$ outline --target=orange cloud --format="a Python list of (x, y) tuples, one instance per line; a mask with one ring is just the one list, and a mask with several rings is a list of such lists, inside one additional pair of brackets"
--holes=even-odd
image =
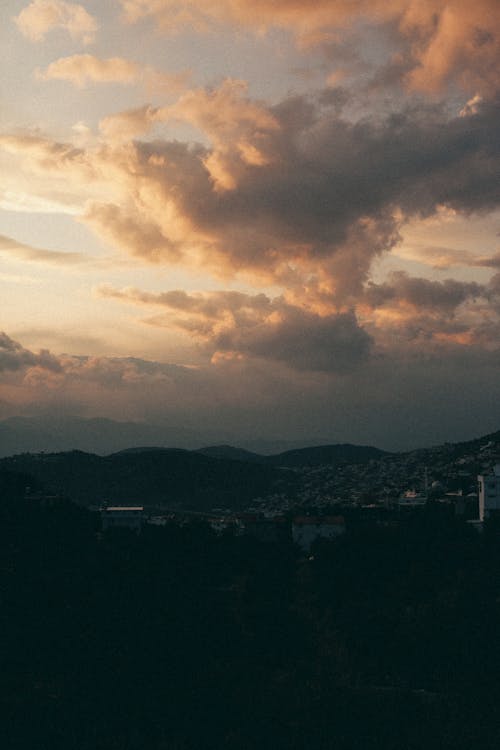
[(401, 30), (412, 37), (412, 51), (416, 64), (406, 78), (409, 86), (418, 90), (433, 92), (438, 91), (448, 82), (455, 80), (467, 90), (489, 95), (498, 90), (500, 83), (500, 74), (498, 63), (500, 52), (500, 6), (496, 0), (480, 0), (474, 3), (463, 0), (445, 0), (437, 4), (430, 1), (426, 3), (415, 4), (408, 9), (401, 22)]
[(232, 190), (237, 186), (240, 170), (246, 166), (264, 166), (273, 160), (268, 136), (281, 128), (278, 120), (264, 104), (250, 100), (247, 95), (247, 84), (242, 80), (226, 79), (219, 87), (209, 90), (202, 88), (186, 92), (175, 104), (158, 110), (155, 118), (161, 121), (176, 119), (185, 121), (199, 128), (212, 142), (214, 149), (205, 159), (204, 163), (217, 190)]
[[(293, 96), (273, 106), (249, 98), (241, 82), (226, 81), (219, 88), (186, 92), (175, 104), (157, 108), (148, 106), (104, 120), (100, 125), (108, 140), (84, 148), (35, 136), (1, 136), (0, 146), (16, 156), (28, 176), (38, 175), (80, 193), (80, 215), (98, 234), (122, 250), (148, 262), (185, 264), (222, 278), (243, 276), (287, 288), (288, 301), (301, 304), (308, 299), (309, 310), (325, 315), (349, 311), (363, 293), (374, 258), (398, 245), (400, 228), (410, 219), (435, 215), (441, 205), (462, 214), (491, 211), (498, 205), (497, 173), (500, 160), (496, 138), (499, 109), (485, 101), (471, 117), (449, 117), (443, 109), (423, 104), (384, 119), (350, 122), (312, 96)], [(132, 136), (173, 118), (183, 118), (198, 126), (205, 136), (205, 145), (159, 139), (129, 141)]]
[(45, 71), (38, 73), (39, 77), (45, 80), (55, 79), (68, 81), (79, 87), (83, 88), (90, 82), (96, 82), (103, 83), (107, 82), (130, 83), (136, 82), (140, 74), (140, 67), (135, 63), (119, 57), (101, 59), (89, 54), (82, 54), (58, 59), (50, 64)]
[(259, 358), (281, 362), (294, 369), (343, 373), (359, 366), (369, 357), (372, 339), (359, 325), (353, 311), (320, 315), (305, 308), (287, 303), (281, 296), (271, 299), (263, 294), (252, 295), (227, 291), (192, 294), (177, 290), (159, 294), (153, 294), (130, 288), (119, 290), (107, 284), (96, 289), (98, 295), (140, 305), (164, 307), (172, 313), (163, 324), (176, 327), (203, 341), (213, 363), (228, 359)]
[(61, 58), (53, 62), (43, 71), (37, 71), (37, 76), (43, 80), (62, 80), (67, 81), (80, 88), (86, 87), (90, 83), (109, 83), (132, 84), (142, 83), (150, 91), (160, 91), (164, 94), (169, 93), (177, 93), (185, 87), (190, 75), (189, 70), (178, 73), (168, 73), (160, 71), (148, 66), (142, 66), (132, 61), (118, 57), (101, 59), (88, 53)]
[(258, 31), (279, 27), (291, 30), (302, 44), (318, 43), (335, 37), (336, 32), (363, 19), (375, 24), (391, 24), (398, 29), (399, 38), (411, 62), (406, 82), (410, 88), (433, 93), (453, 79), (468, 90), (487, 95), (498, 88), (500, 81), (498, 69), (500, 18), (500, 6), (496, 0), (371, 0), (318, 0), (313, 3), (300, 3), (295, 0), (203, 0), (180, 3), (176, 0), (121, 0), (125, 20), (132, 24), (143, 18), (152, 18), (163, 31), (170, 32), (186, 29), (202, 31), (228, 23), (252, 28)]
[(32, 247), (0, 234), (0, 254), (4, 253), (21, 260), (48, 264), (60, 266), (68, 266), (79, 265), (88, 261), (87, 257), (79, 253), (55, 251)]
[(157, 120), (157, 114), (158, 110), (150, 105), (146, 105), (141, 107), (105, 117), (99, 123), (99, 129), (106, 139), (116, 142), (130, 140), (140, 135), (146, 134), (154, 125)]
[(73, 39), (88, 44), (93, 43), (98, 27), (96, 20), (81, 5), (67, 2), (63, 0), (34, 0), (31, 4), (23, 9), (15, 19), (17, 25), (22, 34), (32, 41), (42, 41), (47, 33), (55, 29), (65, 29)]

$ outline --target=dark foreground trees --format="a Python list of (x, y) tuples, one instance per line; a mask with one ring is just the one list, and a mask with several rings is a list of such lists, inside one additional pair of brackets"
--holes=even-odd
[(336, 543), (319, 545), (309, 560), (288, 544), (261, 544), (249, 538), (215, 537), (205, 525), (147, 527), (139, 537), (125, 531), (101, 535), (93, 515), (66, 502), (47, 509), (24, 501), (4, 500), (0, 507), (0, 580), (1, 586), (0, 695), (4, 748), (22, 750), (201, 750), (205, 748), (301, 750), (351, 749), (497, 748), (499, 740), (500, 662), (500, 538), (493, 532), (480, 536), (450, 519), (422, 516), (399, 528), (356, 530)]

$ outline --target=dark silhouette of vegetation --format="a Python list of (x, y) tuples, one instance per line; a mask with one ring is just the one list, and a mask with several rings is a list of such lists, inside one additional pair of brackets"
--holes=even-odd
[(203, 510), (213, 507), (245, 507), (253, 498), (270, 492), (281, 473), (273, 467), (237, 461), (212, 458), (196, 452), (177, 449), (149, 449), (137, 451), (125, 451), (104, 457), (78, 451), (50, 454), (22, 454), (0, 460), (0, 469), (30, 473), (49, 491), (65, 495), (83, 505), (100, 504), (105, 501), (111, 502), (174, 506)]
[(378, 459), (391, 454), (380, 449), (373, 447), (348, 444), (333, 444), (290, 450), (279, 454), (266, 457), (266, 462), (271, 465), (285, 467), (316, 466), (327, 464), (334, 466), (344, 464), (364, 464), (373, 459)]
[(14, 489), (0, 503), (0, 589), (1, 593), (0, 686), (3, 746), (11, 750), (247, 750), (399, 750), (497, 748), (500, 737), (498, 706), (500, 698), (500, 539), (493, 525), (481, 537), (464, 524), (430, 510), (393, 529), (361, 524), (335, 543), (318, 543), (307, 557), (287, 542), (268, 544), (229, 534), (218, 537), (205, 524), (146, 526), (140, 536), (119, 528), (102, 534), (97, 515), (61, 499), (48, 506), (21, 499)]

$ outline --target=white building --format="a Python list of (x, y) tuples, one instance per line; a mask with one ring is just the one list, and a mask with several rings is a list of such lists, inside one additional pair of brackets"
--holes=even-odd
[(500, 464), (496, 464), (493, 470), (490, 474), (478, 475), (479, 491), (479, 520), (482, 521), (490, 517), (491, 512), (500, 511)]
[(101, 517), (103, 530), (120, 527), (129, 529), (136, 532), (140, 531), (143, 523), (144, 509), (142, 506), (109, 506), (101, 509)]

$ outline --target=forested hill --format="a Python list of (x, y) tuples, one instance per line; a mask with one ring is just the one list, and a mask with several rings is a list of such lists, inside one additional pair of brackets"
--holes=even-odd
[(216, 507), (245, 507), (252, 498), (269, 493), (279, 480), (282, 473), (273, 467), (211, 458), (195, 452), (174, 449), (122, 452), (105, 457), (78, 451), (50, 454), (23, 454), (0, 460), (0, 470), (29, 474), (49, 492), (64, 495), (81, 504), (90, 505), (107, 501), (113, 503), (137, 503), (204, 510)]
[(276, 466), (286, 467), (315, 466), (327, 464), (332, 465), (343, 463), (350, 464), (365, 463), (372, 459), (379, 459), (390, 454), (377, 448), (369, 446), (360, 446), (349, 444), (336, 444), (291, 450), (275, 455), (266, 457), (266, 463)]
[(28, 474), (47, 492), (64, 495), (81, 504), (92, 505), (104, 502), (135, 503), (206, 510), (216, 507), (245, 508), (255, 497), (263, 497), (295, 483), (295, 476), (290, 472), (282, 469), (323, 464), (360, 463), (386, 455), (375, 448), (339, 445), (296, 450), (273, 456), (263, 456), (227, 446), (216, 446), (198, 451), (158, 448), (132, 448), (104, 457), (80, 451), (53, 453), (22, 454), (0, 459), (0, 470)]
[(266, 464), (272, 466), (292, 468), (306, 466), (330, 465), (364, 463), (372, 459), (380, 459), (389, 453), (371, 446), (361, 446), (350, 444), (331, 444), (290, 450), (272, 455), (263, 455), (225, 445), (202, 448), (197, 452), (214, 457), (227, 459)]

